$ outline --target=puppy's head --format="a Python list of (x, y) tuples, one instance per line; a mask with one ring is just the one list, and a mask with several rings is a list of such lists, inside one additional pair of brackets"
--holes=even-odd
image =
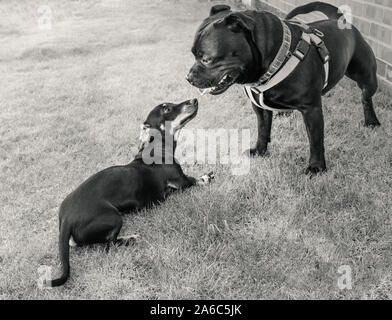
[(209, 93), (216, 95), (225, 92), (233, 83), (246, 83), (248, 74), (252, 71), (254, 59), (250, 44), (255, 26), (255, 21), (249, 16), (242, 12), (232, 12), (229, 6), (223, 5), (218, 5), (211, 8), (210, 16), (203, 21), (196, 34), (192, 50), (195, 60), (194, 64), (187, 75), (187, 80), (194, 86), (200, 89), (207, 89)]
[(196, 116), (198, 109), (198, 103), (197, 99), (191, 99), (178, 104), (168, 103), (164, 103), (157, 106), (150, 112), (147, 118), (141, 126), (140, 141), (139, 149), (143, 148), (145, 144), (151, 142), (153, 134), (151, 134), (152, 130), (159, 131), (163, 139), (167, 133), (174, 136), (176, 141), (176, 133)]

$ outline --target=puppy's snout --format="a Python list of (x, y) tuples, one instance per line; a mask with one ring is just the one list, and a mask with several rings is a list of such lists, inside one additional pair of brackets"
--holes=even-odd
[(190, 105), (195, 106), (195, 107), (198, 106), (198, 101), (195, 97), (194, 99), (192, 99), (189, 101)]
[(192, 113), (196, 111), (197, 111), (198, 107), (198, 101), (195, 97), (194, 99), (189, 100), (184, 103), (183, 105), (182, 112), (188, 113)]

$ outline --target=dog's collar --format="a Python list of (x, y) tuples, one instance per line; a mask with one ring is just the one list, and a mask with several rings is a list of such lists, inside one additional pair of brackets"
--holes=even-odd
[(172, 145), (169, 141), (168, 145), (165, 144), (165, 140), (161, 140), (160, 143), (156, 143), (155, 140), (151, 140), (151, 126), (147, 124), (140, 124), (140, 131), (138, 152), (136, 156), (135, 155), (135, 160), (143, 158), (143, 153), (148, 147), (151, 157), (153, 153), (158, 155), (158, 161), (164, 161), (161, 163), (170, 163), (177, 162), (174, 156), (175, 151), (176, 147), (176, 139), (174, 134), (173, 136)]
[(290, 54), (290, 52), (292, 37), (291, 31), (285, 21), (281, 20), (280, 19), (283, 30), (283, 37), (282, 44), (275, 58), (268, 68), (267, 72), (262, 75), (256, 82), (249, 86), (259, 86), (268, 82), (276, 73), (282, 66)]

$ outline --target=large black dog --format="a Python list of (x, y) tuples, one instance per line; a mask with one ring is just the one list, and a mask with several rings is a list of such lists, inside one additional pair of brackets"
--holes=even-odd
[[(169, 193), (174, 190), (188, 188), (197, 184), (204, 185), (210, 182), (213, 177), (212, 173), (203, 176), (198, 179), (185, 175), (181, 167), (174, 159), (177, 132), (195, 117), (198, 109), (198, 103), (196, 99), (176, 104), (167, 103), (159, 105), (150, 112), (142, 127), (142, 131), (140, 149), (134, 160), (128, 165), (111, 167), (97, 173), (90, 177), (65, 198), (61, 205), (59, 213), (60, 226), (59, 243), (59, 249), (62, 266), (62, 274), (60, 278), (47, 282), (46, 286), (58, 286), (64, 284), (70, 275), (69, 250), (70, 245), (82, 245), (98, 243), (111, 243), (127, 245), (135, 237), (117, 237), (123, 224), (120, 212), (128, 211), (146, 207), (164, 200)], [(154, 135), (149, 132), (155, 131)]]
[[(275, 109), (288, 109), (299, 110), (302, 114), (306, 127), (310, 144), (310, 158), (306, 173), (314, 174), (326, 170), (324, 143), (324, 123), (322, 109), (322, 96), (334, 87), (345, 75), (357, 82), (362, 92), (362, 101), (364, 109), (365, 126), (379, 126), (380, 124), (374, 112), (372, 98), (377, 89), (376, 60), (372, 50), (355, 26), (348, 28), (342, 28), (338, 21), (345, 17), (336, 7), (322, 2), (316, 2), (297, 8), (287, 15), (287, 20), (299, 14), (314, 11), (320, 11), (326, 14), (329, 19), (312, 23), (308, 25), (319, 32), (322, 36), (326, 47), (329, 51), (329, 73), (324, 70), (324, 63), (316, 46), (310, 46), (303, 59), (288, 77), (264, 93), (264, 102)], [(233, 84), (251, 84), (257, 82), (269, 69), (278, 53), (283, 41), (283, 24), (278, 17), (270, 12), (250, 10), (233, 13), (227, 5), (217, 5), (211, 8), (210, 15), (203, 21), (196, 34), (192, 50), (196, 61), (186, 78), (190, 83), (200, 89), (208, 88), (209, 93), (216, 95), (224, 92)], [(270, 140), (272, 117), (272, 111), (260, 108), (252, 102), (258, 121), (258, 137), (256, 147), (250, 150), (250, 155), (264, 155)], [(290, 53), (294, 52), (303, 35), (303, 26), (287, 22), (287, 26), (292, 35)], [(326, 72), (329, 78), (325, 86)]]

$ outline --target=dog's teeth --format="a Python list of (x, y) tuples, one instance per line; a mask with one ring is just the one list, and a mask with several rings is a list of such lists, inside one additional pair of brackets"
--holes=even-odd
[(219, 82), (219, 85), (223, 83), (227, 80), (228, 76), (229, 75), (225, 75)]

